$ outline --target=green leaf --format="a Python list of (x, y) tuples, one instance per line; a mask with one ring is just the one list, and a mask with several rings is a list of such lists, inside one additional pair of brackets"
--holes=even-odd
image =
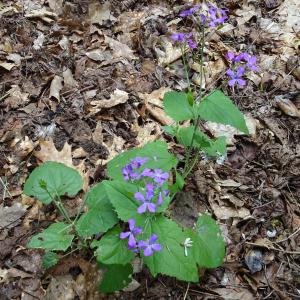
[(194, 236), (192, 239), (194, 243), (192, 248), (194, 256), (198, 264), (202, 267), (212, 268), (220, 266), (222, 264), (225, 254), (225, 246), (223, 238), (219, 227), (213, 218), (206, 214), (199, 217), (194, 232)]
[(118, 217), (123, 221), (127, 221), (132, 218), (136, 220), (136, 222), (141, 223), (145, 222), (145, 216), (137, 213), (137, 210), (140, 205), (138, 201), (134, 199), (134, 193), (138, 191), (138, 186), (133, 184), (128, 183), (123, 181), (104, 181), (103, 183), (105, 187), (108, 196), (117, 213)]
[(78, 220), (76, 224), (76, 229), (79, 235), (82, 236), (87, 237), (100, 232), (105, 232), (109, 229), (113, 227), (118, 221), (116, 213), (113, 206), (110, 201), (105, 188), (104, 184), (101, 182), (95, 186), (87, 193), (85, 202), (89, 209), (88, 212), (84, 213)]
[(249, 133), (248, 128), (247, 128), (243, 114), (240, 111), (233, 103), (223, 92), (219, 90), (215, 90), (201, 101), (199, 105), (199, 112), (200, 116), (203, 120), (210, 121), (227, 125), (230, 125), (238, 129), (247, 134)]
[(179, 190), (182, 190), (184, 186), (185, 182), (184, 178), (183, 178), (179, 172), (175, 171), (176, 173), (176, 180), (175, 184), (178, 186)]
[(122, 231), (120, 227), (115, 227), (107, 232), (101, 239), (100, 241), (94, 241), (92, 244), (92, 248), (97, 247), (95, 254), (97, 257), (97, 261), (104, 264), (113, 264), (124, 265), (131, 261), (135, 256), (133, 251), (128, 250), (127, 245), (129, 240), (125, 239), (120, 239), (119, 235)]
[(147, 162), (142, 168), (160, 168), (164, 171), (168, 171), (172, 168), (176, 166), (178, 161), (175, 156), (168, 152), (168, 146), (166, 142), (160, 141), (149, 143), (144, 146), (145, 147), (130, 150), (123, 153), (119, 155), (109, 162), (107, 171), (109, 177), (113, 179), (122, 180), (123, 178), (121, 171), (126, 164), (130, 162), (130, 159), (134, 158), (138, 156), (145, 157), (149, 158)]
[(59, 260), (59, 257), (56, 253), (49, 251), (45, 253), (42, 259), (42, 265), (44, 269), (48, 269), (56, 265)]
[(222, 137), (224, 136), (220, 137), (219, 137), (213, 141), (211, 141), (211, 145), (207, 147), (204, 147), (204, 151), (210, 156), (214, 156), (225, 155), (227, 151), (226, 144), (226, 137)]
[[(190, 147), (192, 140), (194, 130), (195, 126), (191, 126), (189, 127), (183, 127), (179, 129), (177, 138), (178, 138), (179, 143), (186, 147)], [(202, 132), (198, 130), (196, 130), (194, 137), (194, 141), (193, 143), (195, 148), (199, 150), (209, 146), (211, 141), (209, 137)]]
[(181, 121), (193, 119), (194, 117), (193, 107), (190, 105), (188, 95), (182, 92), (178, 92), (173, 91), (165, 93), (163, 101), (164, 106), (164, 110), (166, 113), (168, 115), (176, 121)]
[(60, 222), (58, 223), (53, 223), (46, 229), (42, 232), (32, 237), (31, 241), (27, 245), (28, 248), (40, 248), (48, 250), (57, 250), (66, 251), (70, 246), (74, 237), (75, 236), (68, 233), (71, 231), (71, 226), (64, 223)]
[(83, 180), (80, 175), (75, 169), (68, 167), (61, 163), (49, 161), (34, 169), (27, 180), (24, 186), (24, 193), (28, 196), (34, 196), (40, 201), (45, 204), (51, 203), (53, 198), (60, 196), (67, 195), (71, 197), (75, 196), (81, 189), (83, 185)]
[(177, 128), (174, 126), (161, 126), (164, 131), (171, 136), (175, 136), (176, 134)]
[(192, 255), (185, 256), (183, 244), (186, 239), (192, 235), (184, 231), (174, 222), (162, 216), (160, 216), (151, 220), (145, 230), (146, 237), (149, 238), (154, 232), (158, 237), (157, 243), (162, 244), (162, 251), (156, 252), (152, 255), (147, 257), (143, 257), (145, 263), (149, 268), (153, 276), (155, 276), (159, 273), (175, 277), (181, 280), (196, 282), (198, 281), (198, 271), (195, 259)]
[(133, 272), (133, 268), (131, 264), (128, 264), (124, 265), (111, 265), (107, 266), (106, 265), (107, 269), (101, 282), (99, 286), (101, 292), (106, 293), (111, 293), (120, 290), (124, 288), (132, 281), (132, 277), (131, 275)]

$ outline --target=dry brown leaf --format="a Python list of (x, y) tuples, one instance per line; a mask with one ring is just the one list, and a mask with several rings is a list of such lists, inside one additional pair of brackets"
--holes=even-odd
[(4, 102), (8, 107), (13, 108), (19, 108), (25, 106), (29, 101), (29, 93), (25, 93), (21, 91), (20, 87), (16, 85), (12, 85), (10, 90), (8, 92), (9, 96), (6, 98)]
[(12, 61), (16, 64), (15, 65), (19, 66), (21, 64), (22, 56), (16, 53), (12, 53), (8, 55), (7, 54), (6, 58), (8, 61)]
[(293, 102), (281, 95), (275, 97), (275, 102), (280, 109), (287, 115), (294, 117), (300, 117), (300, 113), (299, 109), (295, 106)]
[(68, 89), (69, 88), (73, 88), (78, 87), (78, 83), (74, 78), (71, 70), (69, 68), (67, 69), (63, 72), (63, 75), (64, 87)]
[[(235, 141), (234, 136), (237, 135), (244, 135), (244, 133), (233, 127), (229, 125), (225, 125), (208, 121), (210, 122), (206, 122), (204, 126), (214, 137), (218, 137), (225, 136), (227, 145), (234, 145)], [(247, 114), (243, 117), (245, 117), (246, 124), (250, 135), (255, 138), (256, 134), (256, 129), (259, 123), (259, 121), (255, 119), (251, 116), (251, 115)]]
[(159, 122), (163, 125), (169, 125), (174, 124), (174, 120), (169, 117), (165, 114), (164, 110), (158, 107), (152, 106), (153, 105), (146, 104), (146, 108), (153, 117)]
[(228, 287), (224, 288), (218, 288), (214, 289), (214, 292), (218, 293), (224, 300), (242, 300), (240, 299), (247, 300), (254, 300), (257, 298), (253, 296), (253, 295), (249, 290), (245, 288), (235, 287)]
[(237, 209), (232, 207), (226, 206), (220, 198), (219, 194), (217, 194), (211, 190), (210, 192), (209, 190), (208, 200), (213, 211), (217, 218), (217, 219), (224, 220), (231, 218), (239, 218), (244, 219), (251, 216), (250, 212), (247, 208), (243, 207), (241, 207)]
[(112, 15), (111, 10), (111, 4), (109, 1), (105, 1), (102, 5), (98, 0), (91, 0), (93, 1), (89, 1), (89, 5), (88, 10), (89, 20), (90, 24), (96, 24), (103, 25), (104, 22), (109, 21), (113, 21), (117, 19)]
[(14, 203), (12, 206), (8, 207), (9, 206), (4, 207), (2, 203), (0, 206), (0, 230), (7, 228), (9, 229), (14, 227), (20, 223), (20, 218), (25, 214), (27, 210), (27, 206), (20, 203)]
[(50, 92), (49, 97), (51, 98), (55, 98), (59, 103), (60, 99), (60, 91), (62, 90), (63, 86), (63, 78), (59, 76), (55, 75), (53, 79), (52, 80), (50, 87)]
[(16, 66), (17, 65), (13, 63), (1, 62), (0, 63), (0, 67), (4, 68), (5, 70), (10, 71), (12, 68)]
[(122, 138), (118, 136), (114, 135), (113, 137), (113, 141), (110, 143), (103, 143), (104, 146), (108, 149), (109, 153), (109, 155), (107, 159), (103, 160), (101, 159), (96, 162), (96, 165), (104, 165), (108, 163), (109, 161), (122, 152), (124, 148), (125, 140)]
[(165, 66), (175, 61), (181, 57), (182, 53), (180, 48), (174, 46), (170, 39), (166, 37), (162, 37), (161, 42), (161, 46), (163, 49), (162, 51), (160, 47), (155, 47), (154, 49), (158, 58), (158, 64), (161, 66)]
[(99, 112), (102, 110), (100, 109), (105, 109), (113, 107), (119, 104), (125, 103), (129, 98), (128, 94), (127, 92), (116, 89), (111, 96), (109, 100), (103, 99), (104, 100), (99, 100), (91, 101), (92, 108), (90, 108), (90, 112), (94, 114)]
[(157, 90), (155, 90), (149, 94), (146, 94), (138, 93), (139, 98), (140, 98), (146, 102), (144, 103), (148, 103), (153, 104), (161, 108), (163, 108), (163, 103), (162, 101), (165, 93), (170, 91), (172, 90), (168, 87), (162, 87)]
[(48, 11), (43, 7), (42, 9), (31, 10), (31, 11), (25, 14), (25, 17), (28, 18), (38, 18), (42, 20), (47, 23), (51, 23), (55, 21), (53, 20), (57, 18), (57, 14), (56, 14), (52, 12)]
[(38, 151), (34, 151), (34, 156), (38, 158), (41, 162), (52, 161), (59, 162), (65, 164), (65, 165), (75, 169), (79, 172), (82, 177), (84, 181), (83, 188), (84, 191), (87, 191), (89, 182), (89, 171), (86, 172), (85, 169), (84, 161), (82, 161), (79, 165), (75, 166), (73, 164), (72, 159), (72, 155), (71, 146), (67, 143), (66, 143), (61, 151), (58, 151), (55, 146), (52, 139), (48, 140), (48, 141), (44, 140), (40, 141), (39, 144), (41, 149)]
[(105, 41), (113, 51), (113, 57), (116, 58), (126, 58), (130, 60), (138, 58), (134, 55), (134, 54), (133, 50), (128, 47), (127, 45), (120, 42), (107, 36), (105, 36)]
[(157, 123), (153, 122), (149, 122), (145, 124), (143, 125), (145, 126), (140, 126), (136, 123), (132, 126), (132, 130), (137, 132), (138, 134), (136, 138), (137, 142), (138, 142), (138, 146), (142, 146), (149, 142), (155, 141), (161, 134), (162, 133), (161, 128)]

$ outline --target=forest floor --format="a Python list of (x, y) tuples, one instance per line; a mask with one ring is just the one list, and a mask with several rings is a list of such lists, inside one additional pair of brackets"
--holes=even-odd
[[(210, 212), (220, 225), (226, 242), (226, 257), (223, 265), (217, 269), (201, 270), (201, 281), (197, 284), (188, 284), (163, 275), (155, 278), (145, 269), (135, 274), (129, 290), (106, 296), (97, 293), (97, 276), (94, 260), (79, 253), (74, 253), (45, 273), (40, 262), (44, 251), (27, 249), (25, 245), (32, 236), (58, 218), (53, 206), (43, 207), (33, 199), (22, 194), (23, 184), (35, 167), (47, 160), (70, 161), (84, 170), (91, 185), (105, 178), (105, 164), (120, 152), (157, 139), (167, 139), (173, 152), (181, 149), (163, 132), (160, 125), (168, 125), (170, 120), (162, 111), (162, 97), (168, 89), (183, 90), (186, 84), (179, 51), (169, 37), (172, 33), (191, 30), (189, 21), (179, 17), (178, 13), (188, 5), (188, 1), (151, 0), (147, 1), (53, 0), (5, 0), (0, 6), (0, 258), (0, 299), (176, 299), (300, 299), (300, 112), (300, 73), (299, 58), (300, 36), (300, 6), (298, 0), (237, 0), (217, 1), (218, 6), (229, 8), (229, 21), (220, 31), (206, 33), (209, 37), (205, 47), (205, 91), (221, 87), (245, 114), (251, 135), (238, 135), (228, 127), (202, 124), (204, 131), (215, 136), (226, 135), (228, 143), (228, 158), (222, 163), (201, 161), (192, 173), (183, 192), (177, 196), (171, 208), (174, 218), (192, 225), (199, 213)], [(247, 51), (258, 56), (259, 74), (250, 76), (247, 86), (243, 89), (233, 91), (224, 85), (224, 75), (228, 67), (225, 57), (227, 51)], [(68, 201), (68, 209), (71, 215), (82, 202), (82, 196)], [(191, 73), (193, 84), (197, 84), (199, 76), (195, 67)]]

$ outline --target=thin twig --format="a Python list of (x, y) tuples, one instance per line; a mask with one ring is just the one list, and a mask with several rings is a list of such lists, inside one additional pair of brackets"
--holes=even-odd
[(190, 283), (188, 282), (186, 291), (184, 295), (183, 300), (185, 300), (187, 296), (190, 285)]

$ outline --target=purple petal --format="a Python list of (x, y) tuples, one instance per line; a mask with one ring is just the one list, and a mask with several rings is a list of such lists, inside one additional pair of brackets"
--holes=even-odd
[(144, 195), (140, 192), (136, 192), (134, 195), (134, 196), (137, 201), (144, 202), (145, 200), (145, 199)]
[(237, 70), (237, 76), (240, 77), (244, 75), (245, 71), (244, 67), (238, 67)]
[(157, 251), (161, 251), (162, 249), (162, 245), (160, 244), (152, 244), (151, 246), (153, 250)]
[(128, 245), (130, 248), (134, 248), (136, 245), (136, 240), (133, 234), (130, 234), (129, 236)]
[(131, 233), (130, 231), (126, 232), (121, 232), (119, 236), (121, 238), (119, 239), (124, 239), (128, 237)]
[(130, 230), (131, 231), (134, 229), (135, 221), (134, 219), (129, 219), (128, 222)]
[(246, 54), (243, 53), (241, 53), (235, 57), (234, 61), (237, 62), (242, 61), (240, 60), (244, 59), (244, 55)]
[(151, 246), (149, 246), (145, 248), (144, 251), (144, 256), (149, 256), (153, 254), (153, 251)]
[(145, 213), (147, 208), (147, 204), (149, 203), (143, 203), (139, 208), (138, 206), (137, 212), (140, 214)]
[(233, 61), (235, 56), (236, 55), (232, 52), (230, 51), (226, 54), (226, 58), (231, 61)]
[(163, 200), (162, 193), (160, 192), (158, 196), (157, 205), (160, 206), (162, 204)]
[(134, 227), (133, 234), (136, 235), (143, 233), (142, 232), (142, 228), (140, 227), (136, 227), (135, 229)]
[(226, 72), (227, 75), (232, 78), (236, 76), (235, 75), (234, 72), (230, 69), (229, 68)]
[(156, 205), (152, 203), (144, 203), (147, 205), (149, 212), (154, 213), (156, 212)]
[(146, 168), (145, 168), (141, 174), (143, 177), (148, 177), (153, 178), (154, 175), (152, 171), (150, 170), (152, 169)]
[(138, 247), (142, 249), (144, 249), (149, 246), (149, 243), (146, 241), (142, 240), (138, 242)]
[(152, 234), (149, 240), (150, 245), (151, 244), (155, 242), (158, 238), (159, 237), (155, 234)]
[(246, 85), (246, 81), (242, 79), (237, 79), (237, 83), (241, 86), (245, 86)]
[(231, 87), (235, 85), (236, 81), (236, 79), (231, 79), (230, 81), (229, 79), (228, 85)]

